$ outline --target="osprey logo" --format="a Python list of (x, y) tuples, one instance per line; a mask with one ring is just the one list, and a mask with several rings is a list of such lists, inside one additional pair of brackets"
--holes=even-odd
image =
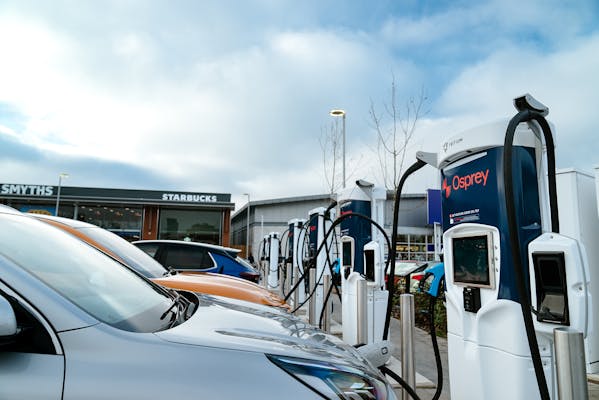
[(448, 179), (446, 177), (442, 184), (442, 188), (445, 192), (445, 197), (449, 198), (453, 190), (454, 191), (463, 190), (467, 191), (471, 186), (478, 185), (486, 186), (488, 178), (489, 172), (489, 168), (484, 171), (480, 171), (470, 174), (463, 176), (458, 175), (454, 175), (451, 179), (451, 184), (448, 183)]
[(451, 186), (447, 184), (447, 178), (445, 178), (442, 184), (442, 188), (445, 192), (445, 197), (448, 199), (451, 193)]

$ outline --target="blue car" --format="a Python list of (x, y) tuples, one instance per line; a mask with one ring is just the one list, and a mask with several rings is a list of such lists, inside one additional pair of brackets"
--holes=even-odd
[(260, 275), (248, 262), (238, 256), (240, 250), (226, 247), (196, 242), (192, 242), (172, 240), (144, 240), (132, 242), (132, 243), (151, 256), (164, 266), (180, 272), (208, 272), (219, 273), (245, 279), (253, 282), (258, 283)]

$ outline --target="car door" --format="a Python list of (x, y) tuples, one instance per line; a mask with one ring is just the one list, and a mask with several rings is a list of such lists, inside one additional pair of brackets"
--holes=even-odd
[(208, 272), (219, 272), (218, 267), (206, 249), (200, 246), (190, 245), (185, 245), (173, 243), (164, 244), (161, 253), (161, 263), (168, 268), (172, 268), (181, 271)]
[(0, 338), (0, 399), (26, 399), (30, 400), (43, 399), (51, 400), (62, 398), (64, 379), (64, 356), (58, 339), (47, 321), (30, 305), (0, 282), (0, 295), (9, 301), (16, 315), (19, 332), (14, 338)]

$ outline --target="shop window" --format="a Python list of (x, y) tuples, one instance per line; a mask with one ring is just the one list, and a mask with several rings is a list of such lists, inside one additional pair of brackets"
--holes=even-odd
[(176, 210), (178, 209), (162, 209), (160, 212), (158, 239), (182, 240), (214, 244), (221, 244), (222, 213), (218, 211)]
[(78, 207), (77, 219), (82, 221), (96, 225), (115, 233), (128, 240), (139, 240), (141, 236), (142, 214), (141, 208), (109, 205), (82, 205)]

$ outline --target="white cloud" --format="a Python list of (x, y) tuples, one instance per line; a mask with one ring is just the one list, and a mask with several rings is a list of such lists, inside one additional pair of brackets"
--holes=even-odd
[[(557, 126), (560, 148), (584, 145), (597, 122), (589, 105), (596, 104), (597, 38), (582, 35), (589, 17), (584, 15), (585, 7), (558, 8), (518, 3), (516, 14), (512, 2), (494, 1), (468, 8), (452, 8), (416, 16), (393, 17), (372, 32), (313, 22), (307, 28), (296, 15), (286, 27), (287, 6), (255, 10), (256, 3), (234, 12), (218, 4), (186, 4), (182, 9), (141, 7), (139, 2), (109, 3), (103, 20), (96, 22), (98, 9), (89, 2), (78, 11), (78, 18), (59, 19), (55, 12), (11, 14), (0, 9), (0, 105), (7, 104), (22, 116), (23, 130), (3, 121), (4, 132), (44, 151), (127, 162), (169, 175), (184, 190), (260, 193), (267, 197), (326, 192), (318, 141), (322, 126), (331, 123), (328, 111), (339, 106), (347, 111), (348, 157), (360, 165), (354, 176), (376, 181), (376, 164), (368, 145), (374, 138), (368, 113), (371, 98), (379, 109), (387, 102), (392, 71), (404, 98), (417, 92), (425, 81), (441, 82), (428, 88), (432, 112), (420, 125), (412, 148), (434, 151), (438, 137), (513, 113), (511, 98), (527, 90), (551, 107), (551, 118)], [(428, 65), (451, 53), (453, 66)], [(317, 17), (319, 10), (307, 5), (303, 13)], [(417, 57), (405, 48), (421, 48)]]
[[(436, 45), (434, 50), (445, 54), (448, 48), (460, 53), (470, 53), (474, 50), (487, 54), (493, 52), (515, 40), (526, 46), (530, 44), (544, 46), (548, 44), (554, 46), (567, 43), (585, 30), (588, 25), (593, 23), (593, 10), (595, 6), (592, 1), (579, 1), (575, 5), (557, 0), (540, 0), (523, 2), (516, 0), (493, 0), (483, 2), (461, 3), (457, 2), (449, 8), (434, 8), (422, 15), (391, 16), (381, 28), (381, 34), (388, 42), (398, 46), (414, 47)], [(552, 29), (558, 25), (560, 29)]]
[[(195, 188), (212, 179), (215, 173), (236, 171), (246, 178), (278, 168), (303, 169), (304, 155), (318, 147), (319, 125), (309, 120), (322, 120), (332, 106), (359, 104), (354, 97), (366, 98), (373, 82), (381, 80), (373, 76), (376, 64), (386, 56), (365, 38), (318, 31), (274, 33), (262, 44), (206, 59), (200, 53), (192, 64), (181, 65), (177, 76), (160, 73), (157, 45), (149, 36), (131, 31), (114, 33), (105, 63), (106, 71), (99, 65), (90, 70), (88, 49), (78, 37), (66, 37), (41, 25), (26, 21), (17, 16), (3, 15), (3, 37), (19, 36), (30, 38), (17, 47), (8, 41), (0, 42), (0, 48), (8, 61), (0, 65), (0, 84), (4, 89), (0, 101), (9, 103), (26, 117), (25, 129), (18, 133), (22, 142), (52, 152), (129, 162), (167, 172), (177, 179), (187, 177), (188, 185)], [(221, 190), (230, 190), (231, 182), (221, 182)], [(355, 77), (369, 77), (370, 82), (355, 82)], [(41, 42), (46, 51), (36, 51)], [(355, 127), (359, 114), (353, 113)], [(123, 66), (121, 72), (112, 64)], [(32, 68), (22, 71), (23, 64)], [(317, 177), (303, 178), (314, 182)]]
[(525, 93), (530, 93), (549, 107), (550, 111), (548, 118), (555, 124), (558, 166), (575, 166), (587, 169), (599, 160), (599, 141), (594, 140), (594, 131), (599, 124), (599, 120), (595, 108), (599, 101), (599, 94), (596, 90), (599, 85), (599, 34), (581, 40), (574, 46), (566, 50), (545, 54), (532, 53), (516, 48), (499, 52), (478, 64), (465, 70), (447, 89), (437, 104), (437, 111), (443, 115), (469, 116), (470, 121), (474, 115), (482, 122), (500, 117), (510, 117), (516, 113), (512, 105), (512, 98)]

